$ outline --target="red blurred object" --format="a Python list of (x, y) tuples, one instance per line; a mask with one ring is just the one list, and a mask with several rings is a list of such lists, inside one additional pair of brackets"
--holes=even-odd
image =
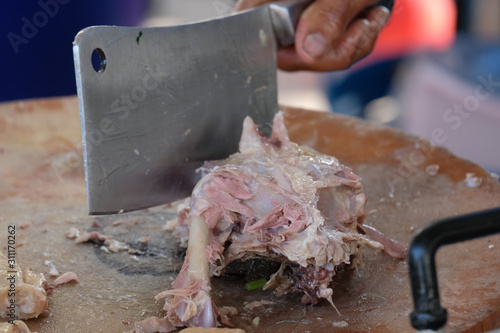
[(389, 23), (382, 31), (377, 41), (377, 43), (373, 51), (362, 63), (372, 62), (390, 58), (396, 58), (420, 51), (427, 50), (443, 51), (449, 48), (454, 42), (456, 33), (457, 9), (454, 0), (396, 0)]

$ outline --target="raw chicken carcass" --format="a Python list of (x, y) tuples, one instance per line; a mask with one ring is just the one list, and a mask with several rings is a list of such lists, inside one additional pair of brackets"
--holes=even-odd
[[(352, 263), (354, 257), (364, 245), (376, 250), (383, 249), (395, 257), (405, 257), (404, 247), (386, 238), (378, 231), (362, 224), (366, 213), (364, 209), (366, 198), (363, 193), (359, 177), (333, 157), (319, 153), (307, 147), (299, 146), (289, 140), (282, 113), (275, 115), (272, 137), (268, 138), (261, 134), (250, 117), (245, 118), (239, 152), (224, 160), (206, 162), (201, 169), (204, 175), (193, 191), (184, 208), (179, 211), (176, 231), (183, 243), (188, 245), (185, 262), (171, 289), (157, 295), (156, 299), (166, 298), (165, 308), (169, 322), (178, 327), (187, 326), (215, 327), (217, 323), (218, 311), (210, 296), (210, 276), (222, 275), (226, 266), (234, 260), (261, 257), (282, 262), (281, 268), (268, 281), (265, 288), (272, 289), (279, 295), (291, 290), (301, 290), (304, 294), (302, 302), (315, 304), (324, 297), (333, 305), (331, 283), (339, 268)], [(286, 267), (290, 267), (292, 274), (284, 274)]]

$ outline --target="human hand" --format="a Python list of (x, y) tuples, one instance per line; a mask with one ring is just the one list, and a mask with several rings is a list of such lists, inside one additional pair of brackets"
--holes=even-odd
[[(278, 68), (287, 71), (305, 70), (316, 71), (327, 71), (338, 70), (347, 68), (370, 53), (381, 30), (387, 23), (390, 17), (390, 12), (386, 7), (379, 5), (375, 6), (381, 0), (315, 0), (303, 13), (296, 28), (295, 45), (280, 49), (278, 53)], [(271, 0), (239, 0), (234, 10), (242, 10), (258, 6), (273, 1)]]

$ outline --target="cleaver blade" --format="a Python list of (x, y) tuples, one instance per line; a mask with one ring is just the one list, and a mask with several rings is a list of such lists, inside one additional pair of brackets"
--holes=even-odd
[(111, 214), (137, 210), (168, 203), (189, 196), (200, 177), (196, 172), (205, 160), (222, 159), (237, 151), (244, 118), (249, 114), (266, 136), (270, 134), (274, 114), (278, 111), (277, 98), (277, 66), (276, 56), (278, 47), (292, 44), (298, 17), (311, 1), (303, 0), (287, 0), (273, 3), (217, 19), (179, 26), (146, 28), (140, 27), (95, 26), (86, 28), (78, 33), (73, 44), (75, 70), (81, 122), (86, 185), (89, 214)]

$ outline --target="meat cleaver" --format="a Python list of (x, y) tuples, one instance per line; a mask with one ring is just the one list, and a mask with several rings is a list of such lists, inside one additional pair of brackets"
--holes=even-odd
[(179, 26), (147, 28), (137, 27), (93, 26), (80, 31), (75, 38), (73, 49), (83, 140), (83, 150), (89, 214), (110, 214), (137, 210), (167, 203), (188, 196), (199, 179), (196, 169), (206, 160), (222, 159), (237, 151), (244, 118), (249, 114), (265, 134), (270, 135), (273, 115), (278, 111), (277, 98), (277, 48), (293, 44), (296, 24), (301, 13), (313, 1), (309, 0), (287, 0), (269, 4), (217, 19)]

